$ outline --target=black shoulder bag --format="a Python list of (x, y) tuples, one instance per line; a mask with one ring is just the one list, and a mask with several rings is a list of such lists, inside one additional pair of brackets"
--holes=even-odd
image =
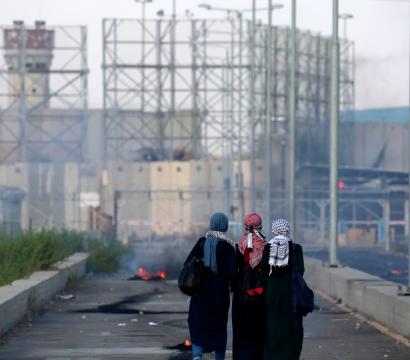
[(313, 291), (309, 288), (299, 270), (296, 264), (296, 250), (297, 244), (292, 243), (292, 252), (293, 250), (292, 259), (292, 306), (293, 312), (300, 316), (304, 317), (309, 313), (313, 312), (314, 308), (314, 295)]
[(178, 286), (181, 292), (189, 296), (193, 296), (198, 294), (200, 289), (201, 283), (201, 279), (204, 266), (203, 263), (202, 248), (203, 250), (203, 242), (201, 238), (197, 245), (196, 244), (197, 248), (194, 255), (184, 263), (184, 265), (179, 275), (178, 280)]

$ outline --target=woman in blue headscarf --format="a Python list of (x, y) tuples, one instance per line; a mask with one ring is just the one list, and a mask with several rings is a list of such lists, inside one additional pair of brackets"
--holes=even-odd
[(203, 257), (205, 266), (200, 289), (199, 294), (192, 297), (190, 303), (188, 321), (192, 344), (193, 360), (201, 360), (203, 351), (215, 351), (215, 360), (224, 360), (227, 340), (227, 324), (230, 301), (229, 291), (230, 281), (234, 279), (236, 273), (235, 258), (235, 244), (226, 235), (228, 228), (228, 219), (226, 215), (222, 213), (216, 213), (211, 216), (209, 230), (204, 237), (199, 239), (195, 246), (188, 257), (187, 261), (196, 254)]

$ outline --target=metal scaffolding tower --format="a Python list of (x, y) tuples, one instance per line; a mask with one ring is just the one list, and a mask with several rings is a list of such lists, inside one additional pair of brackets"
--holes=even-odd
[(33, 162), (46, 162), (79, 161), (83, 160), (87, 121), (87, 77), (88, 73), (87, 56), (87, 33), (85, 27), (58, 26), (50, 27), (38, 20), (34, 26), (26, 26), (22, 21), (15, 21), (12, 26), (0, 26), (0, 162), (28, 161)]
[[(266, 177), (263, 173), (267, 151), (265, 144), (267, 124), (266, 117), (269, 113), (272, 135), (272, 204), (272, 215), (288, 216), (287, 185), (287, 168), (290, 68), (290, 28), (273, 27), (271, 47), (267, 45), (268, 25), (256, 21), (254, 42), (251, 22), (240, 17), (233, 16), (223, 20), (191, 19), (160, 19), (143, 21), (139, 19), (104, 19), (103, 24), (103, 44), (105, 156), (107, 160), (151, 161), (173, 159), (225, 159), (226, 192), (234, 191), (235, 177), (238, 188), (243, 184), (242, 173), (235, 164), (250, 160), (255, 167), (249, 171), (255, 182), (255, 210), (263, 213), (266, 206)], [(296, 114), (297, 138), (297, 166), (306, 163), (328, 163), (328, 126), (330, 115), (330, 66), (331, 42), (329, 38), (307, 32), (298, 31), (296, 49), (297, 74)], [(353, 53), (348, 51), (342, 64), (346, 69), (342, 69), (341, 92), (345, 108), (352, 108), (354, 100)], [(272, 49), (271, 60), (272, 101), (267, 101), (267, 48)], [(245, 207), (250, 208), (249, 188), (245, 188)], [(346, 50), (353, 45), (346, 39)], [(267, 104), (272, 108), (267, 112)]]

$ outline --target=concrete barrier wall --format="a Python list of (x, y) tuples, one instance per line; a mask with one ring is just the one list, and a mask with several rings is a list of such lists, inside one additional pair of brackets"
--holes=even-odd
[(89, 254), (81, 253), (77, 253), (62, 261), (55, 265), (56, 270), (50, 271), (42, 271), (36, 272), (26, 279), (17, 280), (10, 284), (0, 288), (0, 335), (12, 329), (18, 322), (22, 320), (27, 313), (37, 310), (48, 301), (57, 293), (61, 291), (66, 287), (68, 279), (72, 277), (80, 278), (84, 276), (86, 271), (86, 262)]
[(305, 278), (310, 287), (317, 289), (326, 294), (335, 298), (341, 299), (343, 303), (363, 314), (377, 321), (391, 329), (407, 337), (410, 337), (410, 297), (398, 296), (397, 294), (398, 284), (386, 281), (380, 278), (349, 267), (331, 268), (324, 266), (321, 261), (311, 258), (305, 257), (305, 268), (306, 266)]

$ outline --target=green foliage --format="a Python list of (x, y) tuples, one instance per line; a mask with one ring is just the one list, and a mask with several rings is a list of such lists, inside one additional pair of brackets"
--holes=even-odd
[(91, 271), (97, 273), (111, 273), (118, 270), (121, 256), (127, 252), (127, 248), (118, 241), (112, 234), (97, 238), (91, 238), (88, 233), (64, 230), (60, 231), (54, 230), (48, 230), (34, 231), (30, 230), (13, 236), (4, 234), (0, 234), (0, 286), (10, 283), (14, 280), (28, 276), (34, 271), (51, 269), (53, 264), (62, 259), (76, 252), (85, 251), (91, 253), (87, 267)]
[(123, 244), (119, 242), (113, 234), (111, 234), (106, 236), (101, 240), (94, 239), (88, 242), (88, 245), (91, 250), (89, 260), (87, 266), (87, 270), (94, 273), (112, 273), (118, 270), (120, 263), (120, 258), (124, 255), (129, 251)]

